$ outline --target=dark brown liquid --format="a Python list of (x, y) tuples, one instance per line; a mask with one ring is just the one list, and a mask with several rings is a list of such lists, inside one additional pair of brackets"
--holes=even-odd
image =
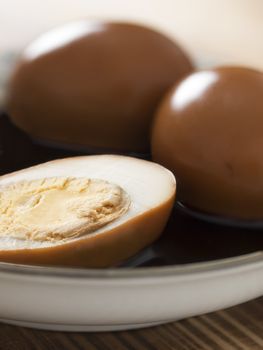
[[(159, 266), (200, 262), (237, 256), (263, 250), (263, 229), (246, 229), (236, 228), (208, 223), (193, 218), (176, 209), (174, 209), (165, 231), (159, 240), (149, 247), (145, 249), (135, 256), (122, 264), (122, 266)], [(23, 132), (12, 126), (5, 114), (0, 115), (0, 172), (3, 174), (49, 160), (70, 156), (79, 155), (77, 152), (45, 147), (34, 144)]]
[(173, 214), (162, 237), (153, 246), (158, 264), (162, 265), (181, 264), (219, 259), (237, 256), (263, 250), (263, 230), (234, 228), (225, 226), (208, 223), (189, 217), (178, 210), (174, 210)]

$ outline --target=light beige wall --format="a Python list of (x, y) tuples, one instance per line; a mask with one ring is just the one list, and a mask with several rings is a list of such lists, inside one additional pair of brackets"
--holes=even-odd
[(89, 17), (112, 18), (134, 20), (156, 26), (180, 40), (197, 59), (201, 57), (209, 62), (215, 60), (221, 62), (246, 64), (263, 68), (263, 0), (0, 0), (0, 52), (10, 48), (22, 47), (39, 33), (53, 26), (71, 19)]

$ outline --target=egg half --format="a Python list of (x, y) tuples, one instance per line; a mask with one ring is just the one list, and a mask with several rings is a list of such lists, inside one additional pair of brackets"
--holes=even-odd
[(174, 177), (170, 171), (155, 163), (130, 157), (109, 155), (101, 155), (61, 159), (42, 164), (0, 177), (0, 261), (25, 264), (91, 267), (102, 267), (113, 266), (133, 255), (157, 239), (164, 229), (174, 202), (176, 185)]

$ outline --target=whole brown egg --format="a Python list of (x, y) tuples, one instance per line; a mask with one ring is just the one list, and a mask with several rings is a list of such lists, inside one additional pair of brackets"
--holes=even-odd
[(155, 109), (166, 90), (176, 81), (191, 71), (193, 67), (186, 55), (179, 46), (165, 36), (153, 30), (140, 25), (87, 20), (83, 20), (64, 25), (44, 34), (26, 48), (22, 55), (11, 80), (8, 99), (8, 111), (13, 122), (36, 139), (61, 145), (101, 151), (134, 152), (148, 152), (150, 147), (149, 141), (150, 127)]
[(178, 197), (180, 201), (189, 207), (205, 213), (215, 214), (227, 218), (250, 220), (263, 220), (263, 72), (243, 67), (220, 67), (214, 69), (196, 72), (188, 76), (177, 84), (165, 98), (161, 104), (154, 123), (152, 135), (152, 148), (153, 158), (173, 171), (178, 181)]

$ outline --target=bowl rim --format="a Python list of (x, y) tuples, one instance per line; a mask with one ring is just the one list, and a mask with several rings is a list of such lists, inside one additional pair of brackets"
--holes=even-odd
[(263, 268), (263, 251), (259, 251), (255, 252), (234, 257), (214, 260), (203, 262), (192, 263), (173, 265), (158, 267), (142, 267), (134, 268), (126, 267), (97, 269), (91, 268), (58, 267), (26, 265), (0, 262), (0, 273), (31, 277), (36, 276), (56, 278), (62, 278), (75, 279), (79, 278), (84, 279), (98, 279), (102, 280), (109, 279), (128, 279), (166, 277), (173, 277), (187, 275), (196, 275), (202, 273), (213, 273), (232, 270), (248, 268)]

